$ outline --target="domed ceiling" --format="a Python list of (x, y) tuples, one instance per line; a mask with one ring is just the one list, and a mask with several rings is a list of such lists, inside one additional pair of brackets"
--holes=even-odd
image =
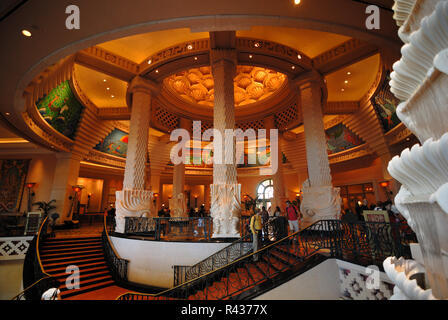
[[(255, 103), (264, 100), (277, 92), (286, 81), (287, 77), (283, 74), (266, 68), (247, 66), (237, 66), (236, 75), (234, 79), (234, 98), (236, 107)], [(213, 107), (214, 99), (214, 82), (210, 66), (195, 68), (180, 72), (170, 76), (164, 79), (164, 86), (168, 88), (170, 92), (178, 96), (185, 102), (206, 106)]]

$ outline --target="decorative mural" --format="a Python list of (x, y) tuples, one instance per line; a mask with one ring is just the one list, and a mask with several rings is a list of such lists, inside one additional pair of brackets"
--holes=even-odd
[(396, 126), (401, 122), (396, 113), (396, 109), (400, 101), (390, 92), (389, 80), (390, 82), (390, 72), (388, 71), (386, 76), (379, 88), (377, 94), (372, 97), (371, 101), (378, 116), (382, 124), (383, 129), (386, 133), (392, 129)]
[(0, 212), (18, 212), (20, 209), (20, 205), (22, 198), (24, 188), (30, 160), (28, 159), (24, 159), (16, 160), (9, 159), (5, 160), (0, 160)]
[(347, 150), (360, 145), (365, 142), (361, 139), (344, 125), (340, 122), (339, 124), (330, 128), (325, 131), (326, 135), (327, 142), (328, 154), (332, 154)]
[(95, 149), (102, 152), (121, 157), (126, 158), (128, 143), (128, 138), (129, 134), (116, 128), (107, 135), (107, 137), (100, 141), (94, 148)]
[(68, 80), (62, 83), (36, 102), (37, 109), (42, 116), (53, 128), (67, 137), (73, 140), (82, 112), (84, 107), (76, 98), (71, 88)]

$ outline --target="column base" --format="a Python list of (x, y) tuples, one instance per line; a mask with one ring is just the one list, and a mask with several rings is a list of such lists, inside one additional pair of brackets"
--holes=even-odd
[(321, 186), (313, 187), (305, 186), (305, 182), (303, 188), (303, 199), (301, 203), (300, 209), (303, 216), (303, 228), (314, 223), (319, 220), (340, 219), (341, 211), (341, 199), (339, 193), (341, 188), (335, 188), (331, 186)]
[(238, 228), (238, 224), (240, 220), (241, 212), (241, 184), (210, 184), (211, 194), (211, 216), (213, 220), (213, 231), (212, 238), (240, 238), (240, 233)]
[(186, 199), (183, 193), (179, 193), (179, 194), (173, 196), (172, 199), (169, 199), (169, 207), (171, 211), (171, 216), (174, 217), (184, 217), (188, 216), (187, 214), (187, 210)]
[(149, 217), (151, 216), (151, 212), (153, 196), (153, 192), (146, 190), (125, 189), (120, 191), (116, 191), (116, 216), (115, 218), (116, 222), (116, 226), (115, 231), (119, 233), (124, 233), (125, 223), (125, 217), (140, 217), (144, 216)]

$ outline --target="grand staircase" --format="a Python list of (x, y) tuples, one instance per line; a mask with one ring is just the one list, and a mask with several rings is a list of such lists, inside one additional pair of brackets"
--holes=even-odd
[[(90, 237), (45, 239), (40, 247), (40, 256), (45, 272), (56, 278), (60, 283), (61, 298), (64, 299), (115, 285), (114, 281), (106, 262), (102, 246), (102, 240), (99, 235), (98, 237)], [(76, 266), (79, 270), (79, 276), (74, 275), (73, 268), (66, 269), (70, 266)], [(75, 281), (79, 281), (79, 288), (72, 288)], [(69, 288), (66, 287), (68, 282)], [(69, 276), (69, 281), (66, 281)]]

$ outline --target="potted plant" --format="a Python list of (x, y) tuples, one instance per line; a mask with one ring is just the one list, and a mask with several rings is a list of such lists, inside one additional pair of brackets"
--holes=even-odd
[(47, 217), (50, 212), (56, 208), (57, 207), (52, 204), (57, 201), (54, 199), (48, 202), (42, 201), (36, 202), (32, 204), (36, 206), (37, 206), (39, 210), (43, 213), (43, 218)]

